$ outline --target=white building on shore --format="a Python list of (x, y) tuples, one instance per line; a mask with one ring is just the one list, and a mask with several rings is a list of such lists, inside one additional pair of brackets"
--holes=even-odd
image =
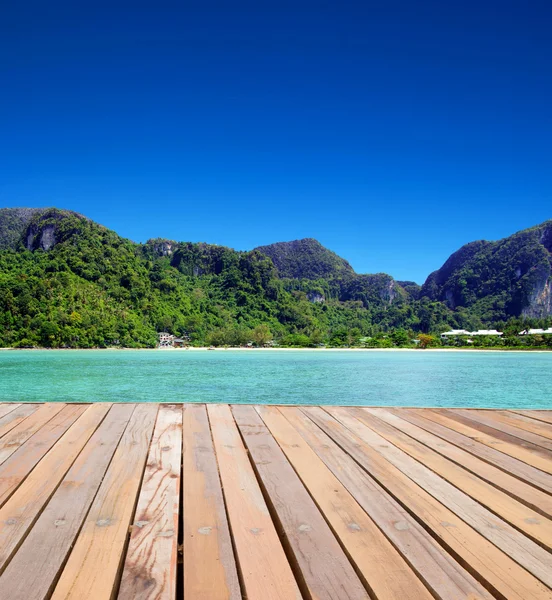
[(547, 328), (549, 329), (536, 328), (532, 329), (527, 329), (520, 332), (519, 331), (519, 335), (547, 335), (552, 334), (552, 327)]
[(466, 330), (460, 329), (462, 330), (452, 330), (441, 334), (442, 339), (443, 338), (461, 336), (502, 336), (504, 332), (500, 332), (495, 329), (491, 330), (479, 330), (472, 332)]

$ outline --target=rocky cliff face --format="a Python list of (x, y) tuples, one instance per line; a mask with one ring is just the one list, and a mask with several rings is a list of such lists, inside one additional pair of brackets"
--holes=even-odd
[(64, 241), (70, 237), (81, 233), (81, 227), (91, 221), (76, 212), (56, 209), (46, 209), (38, 212), (32, 217), (23, 236), (25, 247), (31, 251), (42, 250), (46, 251), (50, 250), (58, 243)]
[(469, 308), (478, 316), (488, 321), (506, 319), (510, 317), (523, 315), (540, 318), (552, 315), (551, 285), (552, 269), (552, 220), (536, 227), (519, 232), (505, 239), (494, 242), (481, 241), (470, 243), (451, 255), (441, 268), (430, 275), (422, 287), (420, 295), (443, 302), (452, 309)]
[(37, 215), (45, 211), (45, 209), (21, 208), (4, 208), (0, 210), (0, 250), (7, 249), (16, 249), (30, 221)]

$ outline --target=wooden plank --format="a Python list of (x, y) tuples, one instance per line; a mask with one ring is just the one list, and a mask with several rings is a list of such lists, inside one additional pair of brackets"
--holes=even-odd
[(17, 403), (2, 403), (4, 404), (0, 404), (0, 419), (17, 408), (21, 406), (21, 404)]
[(0, 505), (1, 507), (41, 459), (85, 410), (85, 406), (70, 405), (65, 408), (47, 423), (22, 446), (13, 453), (0, 467)]
[(337, 443), (368, 473), (385, 489), (409, 511), (411, 515), (438, 539), (453, 556), (494, 594), (504, 598), (520, 600), (552, 598), (552, 592), (536, 578), (484, 537), (473, 529), (448, 508), (442, 504), (393, 465), (362, 439), (346, 428), (325, 411), (319, 408), (305, 408), (304, 410), (313, 421)]
[(268, 510), (230, 410), (227, 405), (217, 405), (209, 404), (208, 412), (221, 480), (245, 595), (252, 599), (262, 598), (266, 600), (285, 600), (289, 598), (299, 600), (301, 596)]
[[(516, 458), (506, 454), (494, 448), (492, 444), (485, 444), (452, 428), (458, 425), (461, 430), (461, 425), (453, 420), (428, 409), (423, 410), (417, 409), (405, 409), (403, 413), (408, 420), (425, 429), (479, 457), (522, 480), (526, 481), (537, 488), (552, 494), (552, 476)], [(467, 433), (473, 434), (473, 430)]]
[(529, 450), (516, 443), (505, 441), (497, 430), (495, 435), (491, 435), (482, 429), (484, 426), (464, 417), (461, 415), (439, 409), (432, 409), (431, 412), (439, 415), (445, 419), (446, 426), (472, 439), (509, 455), (549, 474), (552, 474), (552, 462), (549, 458), (538, 454), (533, 449)]
[(115, 595), (121, 568), (123, 555), (142, 477), (158, 409), (158, 404), (138, 404), (133, 412), (102, 483), (87, 515), (74, 547), (52, 595), (52, 599), (99, 600), (109, 600)]
[(324, 464), (300, 435), (276, 407), (263, 406), (256, 409), (300, 477), (327, 520), (371, 592), (378, 600), (402, 598), (406, 597), (414, 599), (432, 598), (431, 594), (403, 558), (341, 483)]
[(40, 405), (34, 404), (21, 404), (19, 407), (12, 411), (10, 411), (0, 419), (0, 438), (1, 438), (18, 425), (26, 418), (32, 414), (38, 409)]
[(62, 409), (67, 406), (63, 403), (51, 403), (40, 406), (34, 413), (29, 416), (3, 436), (0, 440), (0, 466), (6, 460), (45, 424), (58, 414)]
[(494, 416), (496, 420), (500, 421), (532, 433), (539, 435), (552, 441), (552, 427), (548, 424), (536, 420), (530, 417), (520, 414), (508, 411), (495, 411)]
[(396, 428), (474, 474), (483, 479), (517, 499), (544, 516), (552, 516), (552, 496), (532, 486), (477, 457), (415, 424), (417, 417), (411, 417), (402, 409), (380, 409), (375, 414)]
[(425, 583), (435, 597), (441, 600), (488, 599), (492, 597), (475, 578), (459, 565), (409, 513), (373, 479), (343, 450), (325, 433), (298, 408), (283, 407), (279, 409), (303, 438), (352, 495)]
[(518, 410), (514, 411), (510, 411), (533, 419), (547, 423), (552, 424), (552, 411), (546, 410)]
[(490, 541), (543, 582), (552, 588), (552, 555), (499, 518), (461, 491), (395, 446), (388, 444), (387, 440), (370, 427), (370, 421), (360, 410), (328, 407), (327, 411), (378, 451), (388, 462), (392, 464)]
[[(471, 421), (475, 421), (478, 428), (495, 437), (498, 437), (510, 443), (514, 443), (538, 453), (542, 453), (545, 458), (552, 459), (550, 452), (552, 449), (552, 441), (545, 437), (535, 433), (529, 432), (510, 423), (506, 419), (501, 419), (497, 411), (471, 410), (464, 410), (454, 409), (451, 413), (465, 417)], [(549, 451), (543, 454), (542, 449)]]
[(189, 404), (184, 407), (183, 456), (183, 576), (184, 598), (198, 600), (238, 600), (242, 598), (222, 490), (206, 407), (201, 404)]
[(508, 522), (547, 549), (552, 549), (552, 522), (466, 470), (445, 458), (411, 437), (393, 427), (393, 416), (383, 410), (366, 408), (351, 411), (354, 415), (385, 439), (469, 496)]
[(176, 596), (176, 580), (178, 541), (180, 489), (180, 474), (182, 443), (182, 405), (161, 405), (159, 410), (137, 506), (118, 596), (118, 600), (151, 599), (159, 599), (174, 600)]
[(277, 515), (279, 530), (283, 530), (296, 566), (296, 573), (301, 573), (301, 581), (305, 596), (325, 600), (340, 598), (369, 600), (369, 596), (331, 530), (283, 452), (278, 445), (255, 410), (252, 406), (233, 406), (233, 414), (249, 452), (273, 513)]
[[(103, 421), (88, 441), (17, 552), (0, 578), (0, 598), (25, 598), (25, 600), (40, 600), (49, 597), (74, 543), (83, 521), (89, 509), (135, 406), (131, 404), (119, 404), (113, 406)], [(85, 410), (86, 406), (72, 407)]]
[(25, 537), (49, 499), (90, 437), (104, 418), (111, 405), (102, 403), (91, 405), (71, 427), (41, 461), (4, 505), (0, 510), (0, 574), (4, 569), (6, 565)]

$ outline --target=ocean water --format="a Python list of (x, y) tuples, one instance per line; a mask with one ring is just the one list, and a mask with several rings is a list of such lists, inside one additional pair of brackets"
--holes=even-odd
[(149, 350), (127, 351), (0, 351), (0, 401), (37, 402), (97, 401), (120, 402), (215, 402), (238, 403), (461, 407), (552, 408), (552, 353), (509, 352), (397, 351), (359, 351), (259, 350), (237, 351), (219, 349), (215, 351), (165, 351)]

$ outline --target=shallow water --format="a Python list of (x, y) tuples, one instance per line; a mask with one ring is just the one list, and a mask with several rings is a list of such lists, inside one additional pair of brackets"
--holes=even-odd
[(271, 351), (234, 351), (230, 350), (202, 351), (94, 351), (0, 351), (0, 401), (55, 401), (208, 402), (295, 404), (345, 404), (364, 405), (552, 408), (552, 353), (462, 352), (323, 351), (293, 350)]

